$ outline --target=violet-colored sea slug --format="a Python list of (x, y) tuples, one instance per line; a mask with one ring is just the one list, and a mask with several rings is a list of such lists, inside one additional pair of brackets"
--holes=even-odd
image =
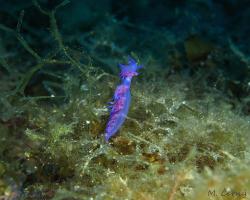
[(113, 97), (113, 101), (108, 103), (111, 105), (109, 106), (110, 110), (110, 117), (105, 130), (105, 139), (107, 143), (113, 135), (115, 135), (122, 125), (125, 120), (126, 117), (129, 109), (131, 97), (130, 90), (131, 81), (133, 76), (137, 76), (138, 74), (137, 70), (143, 67), (138, 65), (137, 65), (136, 61), (133, 58), (129, 57), (128, 59), (128, 63), (127, 65), (119, 64), (119, 65), (121, 72), (120, 71), (121, 84), (116, 87), (115, 93)]

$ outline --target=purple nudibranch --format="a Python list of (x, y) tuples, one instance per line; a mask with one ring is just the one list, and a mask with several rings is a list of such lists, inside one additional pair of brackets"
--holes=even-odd
[(143, 67), (138, 65), (137, 65), (136, 61), (133, 58), (129, 57), (128, 60), (128, 65), (120, 64), (119, 65), (121, 72), (120, 71), (121, 84), (116, 87), (115, 93), (113, 97), (113, 101), (109, 103), (110, 115), (105, 131), (105, 139), (107, 143), (111, 137), (116, 134), (124, 122), (128, 112), (130, 104), (131, 97), (130, 90), (131, 81), (133, 76), (137, 76), (139, 73), (138, 74), (137, 70)]

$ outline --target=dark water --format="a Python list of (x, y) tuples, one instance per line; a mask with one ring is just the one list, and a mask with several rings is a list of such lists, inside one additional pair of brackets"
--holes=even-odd
[[(250, 63), (250, 25), (250, 0), (221, 0), (217, 1), (209, 0), (125, 0), (73, 0), (69, 1), (49, 0), (0, 0), (0, 199), (167, 199), (206, 199), (215, 189), (219, 196), (226, 186), (232, 192), (227, 195), (232, 197), (243, 195), (249, 196), (250, 170), (245, 166), (249, 165)], [(128, 63), (128, 56), (134, 58), (138, 65), (143, 65), (139, 75), (133, 78), (131, 86), (132, 99), (128, 116), (120, 130), (109, 143), (104, 142), (103, 136), (109, 115), (105, 104), (111, 100), (116, 87), (120, 83), (118, 63)]]

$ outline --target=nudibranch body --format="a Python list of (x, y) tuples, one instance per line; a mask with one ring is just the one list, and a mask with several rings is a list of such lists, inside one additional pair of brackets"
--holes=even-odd
[(143, 67), (138, 65), (137, 65), (136, 61), (133, 59), (129, 57), (127, 65), (119, 64), (119, 65), (121, 72), (120, 71), (121, 84), (116, 87), (115, 93), (113, 97), (113, 101), (108, 103), (111, 105), (109, 106), (110, 110), (110, 117), (105, 130), (105, 140), (108, 142), (111, 137), (116, 134), (124, 122), (128, 112), (130, 104), (131, 98), (130, 87), (133, 76), (137, 76), (138, 74), (137, 70)]

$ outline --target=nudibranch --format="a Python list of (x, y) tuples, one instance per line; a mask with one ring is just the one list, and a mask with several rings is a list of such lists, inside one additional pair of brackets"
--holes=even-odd
[(120, 64), (119, 65), (121, 71), (120, 74), (121, 84), (117, 86), (117, 87), (114, 94), (113, 99), (109, 104), (110, 115), (105, 131), (105, 139), (107, 143), (111, 137), (116, 134), (124, 122), (126, 117), (128, 113), (129, 108), (131, 99), (131, 95), (130, 91), (131, 81), (133, 77), (138, 75), (139, 73), (138, 74), (137, 70), (143, 67), (139, 65), (138, 65), (136, 61), (133, 58), (129, 57), (128, 60), (128, 65)]

